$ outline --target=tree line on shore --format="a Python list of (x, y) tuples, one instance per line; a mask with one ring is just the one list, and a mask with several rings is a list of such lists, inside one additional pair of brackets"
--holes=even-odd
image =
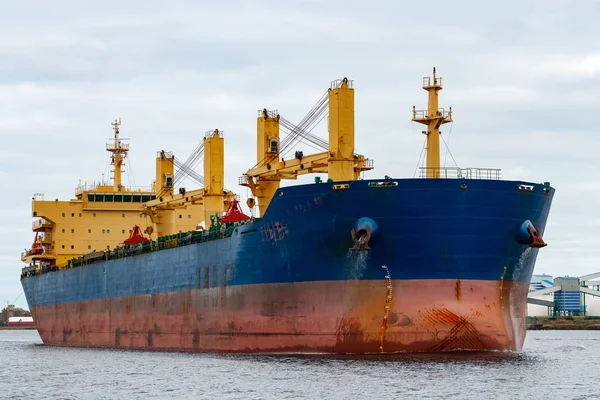
[[(17, 317), (29, 317), (31, 316), (31, 312), (22, 308), (16, 307), (13, 311), (12, 316)], [(4, 326), (7, 324), (8, 320), (8, 308), (6, 307), (0, 311), (0, 326)]]

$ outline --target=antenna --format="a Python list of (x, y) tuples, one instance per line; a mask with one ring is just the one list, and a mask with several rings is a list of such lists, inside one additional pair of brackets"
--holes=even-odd
[(115, 134), (115, 141), (118, 137), (119, 131), (119, 127), (121, 124), (121, 120), (119, 117), (118, 121), (116, 118), (115, 121), (110, 124), (113, 125), (113, 129)]

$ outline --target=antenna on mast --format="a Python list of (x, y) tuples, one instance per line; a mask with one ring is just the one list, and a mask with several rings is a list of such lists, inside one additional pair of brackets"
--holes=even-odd
[(111, 159), (111, 163), (114, 167), (113, 173), (114, 173), (113, 181), (114, 191), (121, 191), (123, 187), (121, 183), (121, 174), (123, 171), (121, 167), (129, 149), (129, 143), (123, 143), (119, 137), (119, 131), (121, 123), (121, 118), (113, 120), (115, 121), (110, 123), (113, 127), (114, 133), (114, 143), (107, 143), (106, 150), (112, 154)]
[(116, 118), (115, 121), (110, 124), (113, 125), (114, 134), (115, 138), (115, 141), (118, 140), (119, 128), (119, 127), (121, 124), (121, 120), (119, 117), (118, 121)]

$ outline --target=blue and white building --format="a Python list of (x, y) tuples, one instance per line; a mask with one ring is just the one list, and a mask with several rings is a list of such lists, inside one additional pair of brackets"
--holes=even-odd
[(568, 315), (595, 316), (600, 316), (600, 272), (579, 277), (564, 276), (552, 279), (552, 276), (543, 274), (533, 275), (530, 283), (527, 314), (529, 316)]

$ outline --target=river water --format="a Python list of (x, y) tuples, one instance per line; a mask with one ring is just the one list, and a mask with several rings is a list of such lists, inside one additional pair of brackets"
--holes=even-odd
[(63, 348), (43, 346), (36, 331), (0, 331), (0, 398), (13, 399), (358, 399), (448, 399), (600, 399), (598, 360), (600, 356), (600, 331), (528, 331), (523, 353), (465, 353), (402, 355), (392, 357), (292, 356), (220, 355)]

